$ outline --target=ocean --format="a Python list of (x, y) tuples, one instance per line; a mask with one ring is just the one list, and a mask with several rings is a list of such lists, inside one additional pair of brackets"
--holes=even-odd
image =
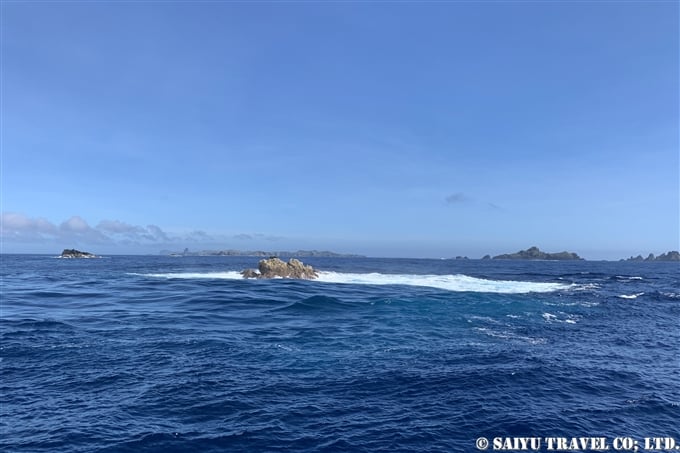
[(0, 352), (0, 451), (7, 452), (425, 452), (521, 451), (517, 438), (537, 438), (533, 450), (550, 451), (550, 439), (565, 439), (566, 451), (598, 451), (597, 445), (574, 450), (573, 438), (598, 438), (612, 451), (673, 450), (650, 439), (680, 442), (680, 268), (678, 263), (588, 262), (342, 258), (304, 258), (322, 273), (318, 281), (241, 280), (238, 270), (257, 267), (258, 257), (109, 256), (98, 259), (64, 259), (35, 255), (3, 255), (1, 259)]

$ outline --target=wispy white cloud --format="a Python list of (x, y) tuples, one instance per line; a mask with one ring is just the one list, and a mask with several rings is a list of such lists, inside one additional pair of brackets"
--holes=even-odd
[(96, 244), (104, 244), (110, 242), (111, 238), (101, 231), (90, 226), (85, 220), (78, 216), (73, 216), (59, 225), (59, 238), (70, 238), (80, 242), (84, 242)]
[(97, 247), (98, 246), (115, 247), (119, 245), (132, 246), (160, 246), (169, 247), (176, 246), (220, 244), (226, 245), (235, 240), (276, 241), (285, 238), (259, 233), (243, 233), (229, 236), (212, 234), (199, 230), (195, 230), (184, 233), (171, 233), (164, 231), (161, 227), (152, 224), (145, 226), (136, 225), (117, 220), (103, 220), (93, 226), (80, 216), (73, 216), (57, 225), (42, 217), (34, 218), (20, 213), (6, 212), (0, 215), (0, 238), (4, 243), (43, 244), (53, 247), (71, 247), (76, 245)]
[(278, 241), (286, 238), (273, 235), (268, 235), (261, 233), (240, 233), (242, 234), (237, 234), (233, 236), (234, 239), (241, 240), (259, 240), (274, 241)]
[(144, 237), (150, 239), (151, 241), (162, 242), (167, 242), (172, 240), (161, 228), (155, 225), (151, 224), (146, 227), (146, 234), (144, 234)]
[(195, 232), (179, 235), (171, 235), (162, 230), (159, 226), (151, 225), (144, 227), (130, 224), (117, 220), (103, 220), (93, 227), (80, 216), (73, 216), (57, 225), (43, 218), (33, 218), (20, 213), (5, 212), (0, 215), (0, 238), (6, 241), (25, 242), (42, 242), (83, 243), (96, 245), (105, 244), (114, 245), (118, 243), (129, 244), (157, 244), (187, 242), (209, 241), (216, 239), (203, 232)]
[(191, 232), (190, 232), (184, 236), (191, 241), (196, 242), (207, 242), (219, 240), (224, 239), (221, 237), (217, 237), (200, 230), (196, 230)]
[(2, 213), (0, 220), (0, 237), (7, 238), (18, 238), (21, 236), (32, 236), (41, 238), (58, 236), (59, 232), (57, 227), (46, 219), (42, 218), (30, 218), (18, 213)]
[(139, 226), (132, 225), (116, 220), (102, 220), (95, 228), (106, 233), (121, 234), (132, 235), (143, 234), (147, 231), (145, 229)]

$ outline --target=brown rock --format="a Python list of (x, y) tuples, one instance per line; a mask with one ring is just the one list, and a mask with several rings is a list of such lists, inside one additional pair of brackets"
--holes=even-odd
[(272, 258), (260, 260), (258, 266), (261, 276), (261, 278), (288, 277), (288, 269), (286, 263), (280, 259), (276, 257), (270, 257)]
[(247, 269), (241, 272), (244, 278), (284, 278), (307, 279), (313, 279), (319, 276), (312, 266), (303, 264), (301, 261), (293, 258), (287, 263), (276, 257), (271, 258), (261, 260), (258, 265), (259, 273), (251, 269)]
[(300, 261), (296, 259), (291, 258), (287, 264), (289, 272), (289, 277), (294, 278), (309, 279), (313, 279), (319, 276), (318, 275), (311, 265), (305, 265)]

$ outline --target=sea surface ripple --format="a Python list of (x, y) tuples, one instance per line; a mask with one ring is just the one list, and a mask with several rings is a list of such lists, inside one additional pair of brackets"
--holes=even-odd
[(316, 451), (474, 452), (477, 437), (528, 436), (680, 437), (680, 274), (677, 263), (546, 262), (315, 258), (305, 260), (323, 271), (320, 281), (242, 280), (236, 271), (257, 265), (257, 258), (116, 256), (93, 260), (67, 260), (35, 255), (3, 255), (1, 264), (0, 347), (0, 450), (11, 452), (129, 452)]

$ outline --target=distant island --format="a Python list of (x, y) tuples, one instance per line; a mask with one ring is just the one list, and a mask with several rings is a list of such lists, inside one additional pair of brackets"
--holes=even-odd
[(74, 249), (64, 249), (59, 257), (62, 258), (97, 258), (98, 256), (88, 252), (81, 251)]
[(342, 254), (329, 251), (307, 250), (299, 250), (294, 252), (286, 251), (259, 251), (223, 250), (205, 250), (193, 252), (186, 247), (183, 252), (176, 252), (165, 250), (160, 252), (161, 255), (180, 256), (232, 256), (265, 257), (323, 257), (356, 258), (365, 258), (365, 256), (356, 254)]
[(632, 256), (626, 259), (622, 259), (619, 261), (647, 261), (645, 262), (654, 261), (680, 261), (680, 252), (676, 251), (670, 251), (660, 255), (656, 257), (652, 252), (644, 259), (640, 254), (636, 257)]
[[(493, 257), (493, 259), (504, 260), (583, 260), (583, 258), (579, 257), (576, 253), (570, 252), (547, 253), (542, 251), (537, 247), (533, 246), (526, 250), (521, 250), (516, 253), (498, 255)], [(482, 259), (487, 259), (488, 255)]]
[[(161, 250), (160, 255), (177, 256), (223, 256), (268, 258), (272, 257), (285, 258), (307, 258), (311, 257), (334, 258), (366, 258), (366, 255), (354, 254), (344, 254), (325, 250), (269, 251), (255, 250), (255, 251), (227, 249), (223, 250), (209, 250), (191, 251), (186, 248), (182, 251)], [(502, 254), (495, 256), (485, 255), (480, 259), (485, 260), (536, 260), (581, 261), (585, 259), (573, 252), (562, 251), (554, 253), (545, 252), (533, 246), (525, 250), (521, 250), (515, 253)], [(670, 251), (657, 256), (651, 253), (645, 258), (641, 255), (629, 257), (618, 261), (648, 262), (653, 261), (680, 261), (680, 251)], [(83, 252), (73, 249), (67, 249), (62, 252), (62, 257), (69, 258), (92, 258), (97, 256), (87, 252)], [(470, 260), (467, 256), (458, 256), (447, 259), (454, 260)]]

